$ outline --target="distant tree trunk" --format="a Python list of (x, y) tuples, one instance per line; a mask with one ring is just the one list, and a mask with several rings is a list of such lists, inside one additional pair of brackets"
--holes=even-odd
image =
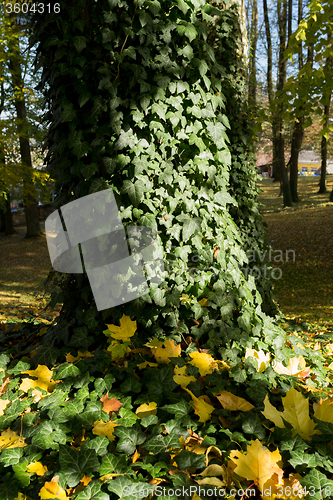
[(15, 231), (13, 223), (13, 218), (11, 210), (10, 201), (10, 196), (8, 192), (6, 202), (6, 209), (4, 214), (5, 224), (5, 235), (10, 235), (15, 233)]
[(329, 201), (332, 202), (333, 202), (333, 188), (332, 191), (331, 190)]
[(257, 89), (256, 66), (256, 54), (258, 35), (258, 11), (257, 0), (252, 0), (251, 24), (250, 29), (250, 56), (249, 73), (248, 96), (248, 102), (250, 110), (254, 109), (256, 105), (257, 95)]
[(273, 65), (272, 60), (272, 42), (270, 28), (269, 18), (268, 13), (267, 0), (263, 0), (263, 6), (265, 27), (267, 47), (267, 90), (272, 119), (273, 158), (273, 171), (272, 173), (273, 181), (280, 181), (280, 174), (278, 161), (277, 148), (276, 150), (277, 142), (277, 128), (275, 120), (275, 115), (273, 103), (274, 96), (273, 93), (273, 88), (272, 69)]
[[(23, 198), (27, 230), (25, 237), (32, 237), (39, 236), (41, 233), (37, 203), (33, 195), (34, 189), (32, 177), (32, 167), (29, 140), (26, 134), (27, 126), (27, 119), (24, 95), (22, 91), (24, 84), (22, 77), (20, 58), (20, 51), (18, 39), (16, 38), (9, 43), (9, 67), (12, 77), (12, 82), (13, 88), (18, 90), (15, 93), (15, 105), (18, 121), (18, 128), (21, 160), (24, 166), (23, 183), (23, 187), (24, 191)], [(13, 16), (13, 23), (17, 23), (17, 17)]]
[[(301, 148), (304, 134), (304, 122), (303, 107), (296, 108), (296, 112), (291, 144), (290, 171), (290, 188), (292, 200), (294, 202), (299, 202), (298, 191), (298, 166), (299, 152)], [(299, 73), (303, 68), (303, 63), (302, 42), (300, 39), (298, 57), (299, 69)], [(313, 65), (313, 44), (310, 44), (308, 51), (307, 63), (312, 67)], [(298, 5), (298, 23), (300, 23), (303, 17), (302, 0), (299, 0)]]
[(0, 232), (5, 232), (5, 212), (0, 206)]
[[(320, 185), (318, 193), (326, 193), (326, 179), (327, 159), (327, 145), (328, 147), (327, 140), (327, 135), (323, 135), (321, 141), (321, 168)], [(329, 124), (329, 120), (330, 104), (331, 94), (329, 97), (329, 101), (324, 107), (325, 121), (324, 128), (327, 128)]]
[[(292, 201), (287, 169), (285, 163), (285, 155), (284, 151), (285, 145), (285, 124), (283, 118), (284, 105), (282, 100), (276, 107), (276, 116), (277, 142), (275, 150), (278, 156), (277, 162), (281, 177), (283, 194), (283, 202), (284, 206), (292, 206)], [(277, 97), (280, 98), (285, 85), (286, 77), (287, 62), (284, 58), (284, 52), (286, 48), (287, 34), (288, 1), (289, 0), (278, 0), (277, 6), (278, 12), (279, 36), (279, 55), (278, 68), (277, 91)]]

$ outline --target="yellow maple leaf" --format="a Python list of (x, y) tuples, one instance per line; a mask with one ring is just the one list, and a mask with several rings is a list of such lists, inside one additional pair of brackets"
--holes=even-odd
[(37, 370), (28, 370), (21, 373), (26, 374), (38, 378), (35, 380), (28, 378), (24, 379), (19, 387), (20, 390), (27, 392), (32, 388), (38, 388), (48, 391), (46, 392), (51, 392), (55, 389), (56, 382), (52, 380), (52, 376), (53, 372), (45, 365), (38, 365)]
[(106, 436), (110, 441), (114, 441), (115, 437), (113, 433), (116, 426), (120, 425), (116, 423), (117, 421), (118, 420), (110, 421), (105, 423), (101, 420), (97, 421), (95, 421), (94, 424), (92, 431), (93, 434), (101, 436)]
[(1, 432), (0, 437), (0, 449), (4, 449), (5, 448), (7, 449), (12, 448), (23, 447), (27, 446), (23, 437), (21, 437), (16, 433), (18, 432), (12, 431), (10, 428), (6, 430)]
[(318, 404), (313, 406), (315, 410), (314, 415), (315, 418), (322, 421), (329, 422), (333, 424), (333, 398), (329, 398)]
[(150, 416), (151, 415), (156, 415), (157, 411), (157, 403), (153, 402), (148, 403), (150, 404), (143, 404), (138, 407), (135, 412), (139, 419)]
[(11, 403), (11, 401), (9, 400), (5, 400), (7, 399), (3, 400), (1, 398), (0, 403), (0, 416), (4, 415), (5, 410), (9, 403)]
[(197, 302), (203, 307), (207, 307), (208, 305), (208, 299), (206, 298), (204, 298), (199, 301)]
[(225, 410), (226, 409), (232, 411), (249, 411), (255, 407), (250, 403), (244, 399), (233, 394), (227, 391), (221, 391), (213, 394), (219, 401)]
[(144, 362), (139, 364), (136, 366), (140, 369), (143, 369), (147, 367), (147, 366), (154, 367), (158, 367), (158, 363), (154, 363), (146, 361)]
[(170, 357), (179, 357), (181, 354), (181, 345), (176, 345), (172, 339), (167, 339), (163, 344), (162, 346), (151, 349), (155, 358), (158, 363), (164, 363), (169, 364), (170, 362)]
[(190, 364), (197, 367), (201, 376), (204, 376), (213, 372), (213, 369), (218, 369), (218, 365), (217, 363), (212, 356), (206, 353), (197, 352), (193, 352), (188, 355), (193, 359), (188, 363)]
[(285, 428), (282, 418), (292, 425), (293, 429), (293, 435), (298, 433), (302, 439), (308, 440), (313, 434), (318, 433), (314, 430), (316, 425), (309, 415), (309, 400), (303, 397), (302, 392), (297, 391), (293, 386), (282, 399), (282, 403), (284, 408), (284, 412), (280, 412), (270, 404), (267, 394), (264, 401), (265, 409), (262, 413), (265, 417), (275, 423), (276, 427)]
[(267, 367), (267, 363), (269, 363), (270, 359), (270, 353), (266, 353), (262, 350), (257, 351), (253, 349), (247, 348), (246, 349), (245, 359), (249, 357), (254, 357), (257, 361), (257, 366), (258, 364), (257, 371), (260, 372), (264, 372)]
[(152, 339), (152, 340), (145, 344), (143, 345), (150, 348), (160, 347), (163, 346), (163, 341), (161, 341), (155, 338)]
[(174, 371), (175, 375), (173, 376), (173, 380), (179, 385), (183, 388), (187, 387), (188, 384), (193, 381), (194, 383), (196, 380), (196, 378), (187, 374), (187, 370), (186, 366), (180, 367), (178, 366), (179, 365), (175, 366)]
[(280, 480), (283, 475), (283, 471), (280, 467), (281, 463), (281, 456), (278, 449), (273, 452), (263, 448), (263, 446), (258, 439), (255, 441), (251, 441), (251, 445), (247, 445), (247, 453), (233, 449), (230, 454), (231, 461), (236, 464), (234, 471), (234, 473), (243, 478), (254, 482), (262, 492), (265, 484), (272, 476), (275, 473)]
[(94, 357), (94, 354), (91, 352), (87, 350), (83, 352), (79, 350), (78, 353), (77, 357), (72, 356), (70, 353), (67, 353), (66, 356), (66, 361), (68, 362), (72, 362), (72, 363), (80, 359), (84, 359), (90, 357)]
[(302, 477), (298, 474), (290, 474), (288, 478), (282, 478), (282, 479), (275, 474), (273, 474), (271, 478), (264, 484), (261, 496), (263, 500), (275, 500), (276, 498), (280, 499), (289, 500), (295, 500), (303, 498), (305, 495), (305, 493), (302, 494), (303, 488), (299, 481)]
[(108, 329), (111, 333), (110, 334), (111, 337), (117, 340), (121, 340), (124, 342), (128, 342), (132, 336), (133, 336), (137, 329), (137, 322), (130, 319), (130, 317), (124, 314), (120, 320), (120, 326), (112, 325), (107, 325)]
[(194, 403), (194, 411), (200, 418), (199, 417), (199, 422), (205, 422), (211, 418), (211, 414), (214, 410), (214, 406), (212, 406), (210, 401), (208, 397), (206, 396), (200, 396), (198, 399), (189, 389), (185, 388), (185, 389), (191, 396)]
[(47, 471), (48, 470), (47, 467), (42, 465), (42, 463), (36, 461), (31, 463), (30, 463), (27, 468), (27, 472), (36, 474), (39, 476), (43, 476)]
[(46, 482), (39, 492), (39, 495), (42, 500), (51, 499), (57, 498), (57, 499), (61, 500), (65, 500), (68, 498), (65, 491), (59, 486), (57, 482), (53, 481), (49, 481), (51, 482)]
[(272, 365), (274, 371), (280, 374), (292, 375), (297, 376), (301, 374), (307, 367), (306, 366), (306, 362), (303, 356), (301, 354), (300, 356), (291, 358), (289, 361), (288, 366), (286, 367), (280, 362), (278, 362), (274, 361)]

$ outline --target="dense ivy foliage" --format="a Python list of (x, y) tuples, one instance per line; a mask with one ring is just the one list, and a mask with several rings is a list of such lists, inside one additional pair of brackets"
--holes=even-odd
[[(249, 149), (251, 134), (246, 121), (246, 109), (243, 100), (242, 60), (236, 49), (239, 41), (238, 11), (235, 5), (223, 11), (203, 1), (121, 1), (95, 2), (83, 0), (61, 7), (61, 14), (40, 16), (36, 20), (34, 41), (38, 41), (39, 65), (43, 66), (42, 87), (49, 83), (45, 90), (48, 106), (49, 133), (47, 141), (49, 173), (56, 180), (57, 206), (104, 189), (113, 189), (124, 224), (156, 227), (164, 249), (168, 275), (163, 285), (152, 290), (149, 295), (120, 307), (97, 313), (88, 281), (81, 276), (67, 276), (61, 281), (62, 293), (53, 299), (64, 301), (63, 312), (56, 328), (50, 331), (50, 340), (88, 347), (106, 320), (115, 322), (125, 313), (137, 319), (145, 338), (152, 335), (172, 337), (179, 340), (182, 333), (203, 339), (211, 349), (223, 346), (237, 349), (237, 342), (252, 343), (265, 335), (269, 320), (261, 310), (262, 294), (267, 305), (272, 302), (264, 288), (268, 280), (245, 279), (241, 268), (248, 265), (246, 252), (264, 249), (264, 235), (255, 197), (254, 168)], [(208, 298), (208, 309), (203, 309), (197, 302), (202, 298)], [(184, 293), (189, 300), (181, 299)]]

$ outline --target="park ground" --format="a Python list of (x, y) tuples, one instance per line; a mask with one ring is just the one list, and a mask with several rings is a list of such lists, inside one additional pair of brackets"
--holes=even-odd
[[(282, 200), (279, 196), (279, 185), (266, 178), (257, 181), (261, 191), (259, 198), (261, 205), (260, 209), (267, 225), (268, 237), (271, 244), (270, 263), (275, 270), (273, 276), (279, 278), (273, 280), (275, 298), (286, 318), (298, 324), (315, 324), (323, 331), (333, 331), (333, 203), (328, 203), (329, 193), (333, 186), (333, 176), (328, 176), (328, 193), (321, 195), (317, 194), (319, 177), (299, 177), (300, 202), (290, 208), (282, 209)], [(16, 234), (6, 237), (0, 233), (0, 267), (1, 271), (0, 286), (0, 322), (20, 322), (29, 320), (49, 322), (57, 315), (59, 309), (51, 311), (43, 309), (49, 298), (49, 293), (45, 293), (43, 282), (48, 275), (50, 264), (45, 234), (36, 239), (25, 240), (24, 216), (15, 216), (15, 226)]]

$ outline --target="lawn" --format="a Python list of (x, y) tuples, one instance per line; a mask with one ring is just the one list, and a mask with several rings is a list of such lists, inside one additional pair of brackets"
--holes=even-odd
[[(274, 292), (278, 303), (285, 314), (292, 317), (301, 317), (304, 321), (316, 323), (326, 326), (333, 326), (333, 203), (328, 202), (329, 194), (317, 194), (319, 177), (299, 177), (299, 183), (300, 203), (295, 203), (293, 207), (283, 209), (282, 200), (279, 196), (279, 185), (266, 178), (258, 182), (261, 192), (259, 200), (263, 205), (261, 209), (267, 226), (269, 239), (272, 246), (271, 259), (272, 266), (282, 269), (282, 278), (274, 280)], [(286, 250), (293, 250), (295, 258), (291, 260), (292, 252), (287, 253), (290, 261), (286, 262)], [(328, 188), (332, 188), (333, 177), (328, 176)], [(283, 262), (274, 262), (274, 256), (278, 261), (283, 254)], [(280, 274), (276, 270), (276, 277)]]
[[(333, 328), (333, 203), (328, 202), (329, 193), (322, 195), (317, 195), (319, 177), (299, 177), (300, 202), (287, 209), (282, 209), (282, 200), (279, 196), (279, 185), (270, 179), (263, 179), (257, 182), (262, 190), (259, 198), (264, 219), (267, 225), (269, 239), (272, 245), (271, 260), (272, 267), (282, 269), (273, 275), (282, 277), (274, 280), (274, 293), (283, 313), (289, 318), (300, 318), (304, 321)], [(45, 234), (36, 239), (25, 240), (24, 217), (15, 216), (15, 235), (9, 236), (0, 235), (0, 246), (1, 250), (0, 261), (1, 276), (0, 285), (0, 321), (26, 320), (36, 316), (45, 321), (51, 321), (58, 311), (43, 311), (43, 305), (50, 295), (45, 293), (43, 283), (50, 269), (50, 263)], [(294, 250), (295, 260), (292, 253), (288, 253), (290, 261), (286, 262), (286, 250)], [(332, 188), (333, 178), (328, 176), (328, 188)], [(279, 260), (282, 254), (283, 262), (275, 262), (274, 259)]]

